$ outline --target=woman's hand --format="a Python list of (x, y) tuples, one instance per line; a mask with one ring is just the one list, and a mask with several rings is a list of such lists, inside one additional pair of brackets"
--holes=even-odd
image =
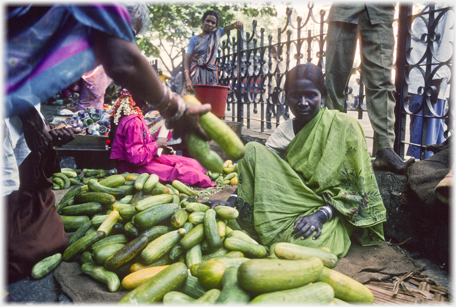
[[(212, 107), (208, 104), (199, 105), (191, 104), (187, 104), (187, 110), (183, 116), (177, 121), (172, 121), (166, 120), (166, 127), (169, 129), (173, 129), (173, 137), (177, 139), (181, 137), (183, 145), (187, 144), (190, 133), (194, 133), (204, 139), (209, 141), (209, 137), (199, 124), (199, 120), (200, 116), (210, 111)], [(178, 99), (184, 99), (180, 95)]]
[(302, 239), (309, 237), (315, 230), (316, 232), (312, 239), (314, 240), (318, 238), (321, 234), (321, 229), (324, 223), (327, 219), (326, 215), (320, 211), (318, 211), (313, 214), (305, 216), (301, 216), (294, 224), (294, 229), (291, 234), (295, 239), (299, 237)]
[(232, 24), (235, 29), (241, 29), (243, 27), (243, 23), (240, 21), (236, 21)]
[(186, 78), (186, 87), (187, 91), (193, 92), (194, 91), (193, 84), (190, 77)]
[(167, 138), (161, 137), (157, 137), (156, 142), (159, 148), (166, 148), (167, 146), (168, 141)]

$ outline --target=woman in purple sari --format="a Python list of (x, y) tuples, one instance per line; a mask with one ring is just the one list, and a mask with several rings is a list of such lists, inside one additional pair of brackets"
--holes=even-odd
[(219, 17), (215, 11), (206, 11), (202, 18), (202, 25), (203, 33), (191, 37), (187, 52), (185, 56), (184, 65), (184, 76), (186, 84), (186, 90), (190, 92), (194, 92), (193, 85), (197, 84), (218, 85), (217, 72), (217, 66), (215, 65), (215, 61), (217, 54), (217, 50), (220, 39), (225, 33), (230, 31), (233, 29), (241, 29), (243, 26), (243, 22), (237, 21), (223, 28), (217, 29)]

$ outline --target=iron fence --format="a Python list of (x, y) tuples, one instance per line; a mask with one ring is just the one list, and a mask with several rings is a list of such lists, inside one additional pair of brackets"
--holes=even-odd
[[(300, 12), (305, 18), (298, 16), (293, 20), (293, 10), (288, 7), (286, 13), (287, 17), (285, 25), (277, 30), (277, 35), (265, 35), (265, 28), (260, 28), (256, 21), (252, 22), (252, 32), (237, 31), (232, 37), (229, 33), (219, 46), (217, 61), (220, 85), (230, 86), (225, 120), (241, 122), (250, 129), (252, 121), (259, 122), (259, 132), (272, 132), (283, 121), (291, 117), (286, 101), (283, 88), (286, 72), (295, 66), (306, 61), (320, 66), (325, 72), (325, 49), (327, 26), (326, 16), (328, 12), (309, 3), (306, 12)], [(395, 131), (396, 135), (395, 150), (402, 158), (407, 154), (405, 148), (412, 144), (418, 147), (422, 158), (427, 144), (428, 128), (433, 120), (444, 121), (445, 137), (450, 135), (452, 114), (451, 112), (452, 98), (450, 89), (453, 47), (453, 41), (445, 41), (449, 46), (442, 45), (448, 36), (441, 32), (441, 22), (446, 21), (445, 31), (452, 31), (454, 20), (454, 12), (452, 6), (436, 7), (435, 2), (418, 9), (410, 3), (399, 3), (396, 8), (398, 14), (395, 20), (396, 50), (394, 67), (396, 91), (396, 120)], [(351, 78), (346, 89), (346, 103), (348, 111), (356, 112), (358, 119), (362, 119), (366, 112), (364, 88), (360, 67), (358, 63), (352, 70)], [(420, 142), (411, 142), (409, 124), (418, 118), (423, 120)], [(409, 90), (411, 75), (418, 74), (421, 81), (415, 92)], [(413, 93), (425, 98), (422, 102), (412, 107), (410, 102)], [(448, 85), (445, 93), (439, 93), (436, 81), (445, 78), (440, 84)], [(420, 42), (422, 51), (417, 60), (413, 60), (413, 54), (418, 48), (414, 42)], [(444, 111), (435, 109), (438, 98), (443, 99)], [(420, 29), (421, 33), (416, 33), (418, 21), (424, 24)], [(439, 50), (447, 50), (444, 58)]]

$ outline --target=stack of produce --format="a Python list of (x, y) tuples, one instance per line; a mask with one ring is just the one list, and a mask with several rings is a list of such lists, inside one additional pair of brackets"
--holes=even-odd
[(223, 171), (221, 172), (215, 172), (208, 170), (207, 174), (211, 179), (213, 181), (220, 185), (237, 185), (238, 183), (238, 165), (236, 162), (234, 165), (232, 160), (226, 160), (223, 164)]
[(240, 228), (236, 221), (239, 213), (235, 208), (220, 206), (213, 208), (198, 201), (198, 194), (190, 187), (178, 181), (163, 185), (155, 174), (123, 174), (109, 176), (101, 180), (91, 179), (87, 185), (71, 187), (56, 208), (61, 215), (66, 231), (74, 232), (63, 255), (57, 254), (42, 260), (35, 265), (32, 274), (33, 278), (40, 278), (50, 272), (62, 261), (80, 261), (82, 272), (97, 281), (106, 285), (107, 291), (130, 290), (119, 302), (136, 304), (160, 302), (166, 304), (239, 303), (318, 303), (324, 304), (350, 302), (373, 303), (373, 295), (367, 287), (344, 275), (333, 270), (337, 263), (337, 257), (324, 249), (308, 248), (289, 243), (277, 243), (268, 248), (258, 243)]
[(57, 173), (54, 173), (50, 179), (53, 183), (53, 190), (58, 190), (67, 189), (73, 186), (78, 185), (80, 186), (87, 185), (90, 179), (94, 179), (98, 180), (107, 177), (109, 173), (103, 169), (83, 169), (61, 168), (61, 172)]

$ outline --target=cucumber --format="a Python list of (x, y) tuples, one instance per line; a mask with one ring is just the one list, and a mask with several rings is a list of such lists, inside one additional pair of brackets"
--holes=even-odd
[(185, 234), (185, 230), (181, 227), (180, 229), (169, 232), (163, 235), (148, 243), (148, 244), (142, 251), (140, 255), (141, 262), (145, 264), (150, 264), (157, 260), (169, 252), (173, 246), (177, 243), (183, 234)]
[(162, 183), (158, 182), (153, 189), (150, 194), (153, 195), (168, 194), (172, 194), (172, 193), (171, 189), (170, 189), (164, 185)]
[(214, 207), (214, 211), (215, 210), (217, 214), (221, 219), (228, 220), (236, 219), (239, 215), (239, 213), (237, 209), (227, 206), (221, 205), (217, 205), (219, 206)]
[[(227, 220), (227, 227), (229, 227), (233, 230), (242, 230), (240, 226), (237, 222), (236, 219), (230, 219), (232, 220)], [(228, 231), (227, 232), (228, 234)]]
[(120, 209), (119, 212), (120, 216), (125, 220), (130, 220), (134, 217), (133, 216), (137, 214), (138, 212), (135, 207), (136, 206), (130, 205), (129, 207), (125, 207)]
[(205, 216), (203, 224), (204, 228), (204, 234), (210, 248), (217, 248), (221, 247), (221, 240), (219, 231), (216, 218), (216, 211), (213, 209), (209, 209), (205, 212)]
[(206, 261), (211, 259), (219, 257), (223, 257), (224, 256), (230, 252), (229, 250), (223, 247), (220, 247), (220, 248), (213, 252), (209, 254), (207, 254), (202, 257), (202, 261)]
[(179, 204), (167, 203), (166, 204), (156, 205), (144, 211), (137, 213), (132, 219), (133, 224), (137, 227), (142, 230), (147, 229), (159, 223), (168, 219), (179, 209)]
[(185, 264), (178, 262), (170, 265), (166, 268), (124, 296), (119, 302), (120, 304), (124, 303), (127, 304), (146, 304), (160, 302), (166, 293), (177, 289), (186, 282), (188, 274), (188, 270)]
[(139, 212), (146, 210), (154, 206), (162, 204), (169, 203), (173, 200), (173, 196), (170, 194), (161, 194), (159, 195), (154, 195), (138, 201), (135, 205), (136, 210)]
[(130, 204), (131, 206), (131, 202), (134, 196), (135, 195), (126, 195), (126, 196), (120, 199), (113, 204), (115, 204), (119, 203), (120, 204)]
[(78, 204), (90, 202), (98, 202), (102, 204), (103, 205), (108, 205), (106, 206), (112, 205), (115, 201), (116, 200), (114, 196), (110, 194), (102, 192), (84, 192), (77, 194), (74, 199), (76, 205), (77, 204)]
[(205, 294), (191, 303), (192, 304), (215, 304), (219, 296), (221, 291), (218, 289), (212, 289), (208, 291)]
[(222, 278), (222, 289), (220, 294), (216, 302), (216, 303), (229, 304), (248, 304), (251, 299), (250, 294), (239, 286), (237, 278), (238, 267), (231, 266), (226, 268)]
[(126, 192), (124, 189), (118, 188), (113, 188), (102, 185), (92, 178), (88, 183), (89, 189), (90, 191), (95, 192), (102, 192), (107, 193), (113, 195), (116, 199), (120, 199), (126, 196)]
[(146, 247), (149, 242), (148, 238), (145, 236), (141, 236), (131, 241), (127, 244), (121, 249), (117, 251), (108, 259), (104, 264), (107, 269), (112, 271), (119, 268), (131, 260), (139, 254)]
[(120, 189), (125, 190), (126, 195), (133, 195), (137, 192), (135, 188), (134, 189), (134, 185), (120, 185), (122, 186), (118, 186), (117, 189)]
[(120, 285), (120, 280), (116, 274), (107, 270), (102, 266), (98, 266), (90, 263), (86, 263), (81, 266), (81, 271), (85, 274), (89, 275), (94, 279), (100, 282), (105, 284), (110, 292), (115, 292), (119, 289)]
[[(225, 123), (210, 111), (200, 116), (199, 122), (201, 126), (212, 140), (213, 140), (227, 153), (230, 158), (235, 161), (241, 159), (245, 153), (244, 144), (233, 130)], [(196, 97), (191, 95), (187, 95), (183, 97), (187, 103), (196, 104), (200, 104)], [(223, 161), (222, 166), (223, 168)]]
[(97, 228), (105, 221), (109, 214), (105, 214), (103, 215), (96, 215), (92, 217), (91, 222), (92, 226), (96, 228)]
[(172, 228), (167, 226), (161, 225), (156, 225), (146, 230), (139, 234), (145, 236), (150, 240), (148, 241), (152, 241), (157, 238), (171, 231), (173, 229)]
[(201, 243), (204, 238), (204, 225), (202, 224), (198, 224), (192, 229), (179, 241), (179, 245), (183, 247), (183, 248), (187, 250), (199, 243)]
[(369, 288), (355, 280), (344, 274), (326, 267), (323, 267), (320, 275), (317, 281), (326, 283), (331, 286), (334, 291), (334, 297), (344, 301), (348, 303), (371, 304), (374, 302), (374, 297), (372, 293)]
[(189, 214), (188, 213), (186, 209), (179, 209), (172, 215), (170, 221), (172, 226), (176, 228), (180, 228), (181, 227), (187, 222)]
[(73, 186), (62, 198), (57, 206), (57, 213), (59, 213), (60, 214), (62, 209), (67, 205), (69, 200), (74, 198), (78, 193), (80, 193), (82, 189), (81, 186)]
[(81, 265), (85, 263), (90, 263), (95, 264), (95, 263), (92, 258), (92, 254), (91, 252), (87, 250), (88, 251), (83, 252), (80, 258)]
[(214, 289), (222, 289), (222, 278), (225, 271), (226, 267), (224, 263), (216, 259), (212, 259), (199, 264), (197, 272), (197, 277), (202, 286), (207, 290)]
[(249, 242), (237, 237), (229, 237), (225, 239), (224, 244), (225, 248), (226, 248), (233, 251), (239, 251), (243, 253), (249, 257), (256, 258), (264, 258), (266, 257), (268, 252), (266, 248), (262, 245)]
[(305, 259), (309, 257), (316, 257), (322, 259), (323, 265), (329, 268), (335, 268), (338, 262), (338, 257), (331, 253), (320, 249), (307, 247), (291, 243), (280, 242), (276, 244), (274, 249), (274, 253), (278, 258), (283, 259), (289, 259), (293, 260), (300, 259)]
[(189, 274), (185, 282), (178, 290), (179, 291), (190, 296), (196, 299), (200, 297), (205, 293), (207, 292), (203, 287), (199, 281), (198, 278)]
[(168, 183), (164, 185), (169, 188), (172, 192), (173, 195), (178, 196), (181, 192), (170, 184), (169, 185)]
[(104, 245), (93, 249), (92, 254), (92, 258), (95, 264), (102, 266), (104, 266), (105, 261), (115, 253), (119, 250), (123, 248), (125, 244), (120, 243), (116, 243), (114, 244)]
[(243, 289), (251, 293), (258, 294), (291, 289), (315, 282), (319, 278), (323, 268), (323, 264), (319, 258), (314, 257), (303, 260), (262, 259), (255, 259), (247, 261), (241, 264), (238, 269), (238, 283)]
[(242, 231), (237, 230), (233, 230), (228, 233), (227, 234), (227, 238), (234, 237), (239, 238), (247, 242), (254, 244), (259, 244), (258, 242), (249, 236), (249, 235)]
[(107, 236), (106, 235), (106, 233), (102, 231), (96, 231), (95, 233), (87, 234), (83, 237), (78, 240), (70, 246), (66, 248), (63, 254), (63, 260), (69, 262), (73, 261), (78, 256), (88, 249), (91, 245)]
[(163, 298), (163, 304), (168, 305), (174, 305), (187, 304), (191, 303), (196, 300), (195, 299), (188, 295), (184, 293), (177, 291), (171, 291), (167, 293), (166, 293)]
[(198, 211), (190, 213), (189, 218), (188, 216), (188, 221), (195, 225), (200, 224), (202, 224), (204, 220), (205, 216), (205, 212), (201, 211)]
[(149, 176), (149, 174), (147, 173), (143, 173), (138, 176), (135, 181), (134, 184), (135, 189), (138, 191), (142, 190), (146, 181), (148, 180)]
[(52, 175), (54, 180), (55, 179), (60, 178), (64, 183), (63, 187), (60, 188), (65, 189), (66, 189), (70, 188), (71, 184), (68, 178), (65, 174), (61, 173), (53, 173)]
[(150, 194), (155, 187), (159, 181), (159, 179), (158, 175), (154, 174), (150, 174), (149, 178), (147, 180), (144, 184), (143, 189), (144, 193), (149, 194)]
[(32, 268), (31, 272), (31, 276), (35, 279), (40, 279), (45, 276), (56, 268), (60, 263), (62, 259), (62, 255), (61, 253), (57, 253), (55, 254), (47, 257), (41, 260), (35, 264)]
[(114, 188), (123, 185), (125, 182), (125, 177), (119, 174), (115, 174), (99, 180), (99, 184), (104, 186), (107, 187)]
[(91, 216), (102, 212), (103, 208), (101, 204), (97, 202), (88, 202), (86, 203), (69, 206), (66, 207), (62, 209), (62, 215), (71, 216), (76, 216), (87, 215)]
[(334, 297), (334, 292), (332, 288), (327, 284), (323, 282), (314, 283), (290, 289), (272, 292), (273, 293), (265, 293), (257, 296), (250, 302), (253, 304), (299, 304), (326, 305), (330, 304)]
[(143, 283), (163, 270), (169, 266), (170, 265), (164, 265), (162, 266), (158, 266), (146, 268), (143, 269), (129, 274), (123, 278), (121, 284), (123, 288), (123, 289), (130, 290), (134, 289)]
[(178, 180), (174, 180), (172, 183), (172, 186), (180, 192), (184, 194), (198, 196), (198, 194), (189, 186), (182, 182)]
[(69, 232), (76, 231), (84, 224), (91, 219), (87, 216), (69, 216), (59, 215), (62, 220), (64, 227), (65, 232)]
[(134, 206), (139, 200), (141, 200), (144, 195), (144, 194), (143, 190), (139, 190), (141, 191), (137, 191), (132, 198), (130, 202), (130, 204)]
[(202, 255), (201, 244), (198, 243), (189, 249), (185, 254), (185, 261), (188, 268), (190, 268), (192, 265), (197, 264), (202, 262)]
[(226, 236), (226, 222), (223, 220), (217, 220), (217, 225), (220, 237), (223, 238)]
[(189, 202), (185, 207), (187, 211), (192, 212), (205, 212), (210, 209), (210, 206), (201, 203), (193, 202)]
[[(56, 186), (56, 184), (59, 188), (60, 189), (65, 189), (65, 182), (62, 178), (58, 177), (54, 177), (53, 179), (52, 177), (52, 181), (54, 185), (52, 186)], [(56, 189), (55, 187), (54, 189)]]
[(88, 230), (92, 227), (91, 221), (87, 221), (77, 229), (68, 241), (68, 245), (70, 245), (72, 244), (85, 235)]
[(221, 157), (214, 151), (210, 149), (208, 142), (196, 135), (191, 133), (188, 140), (187, 149), (191, 156), (197, 160), (205, 169), (215, 172), (223, 172), (223, 161)]
[[(177, 244), (173, 246), (169, 252), (169, 257), (172, 261), (176, 260), (182, 255), (187, 252), (186, 251), (186, 250), (181, 247), (181, 246)], [(187, 265), (188, 267), (188, 264)]]
[(136, 238), (138, 237), (140, 232), (139, 232), (138, 228), (134, 226), (132, 222), (130, 221), (131, 222), (127, 222), (124, 226), (124, 233), (128, 236), (126, 237), (132, 238)]
[(110, 233), (114, 225), (118, 220), (120, 216), (119, 212), (117, 211), (112, 211), (108, 216), (97, 229), (98, 231), (102, 231), (108, 236)]
[(75, 178), (69, 178), (69, 180), (72, 186), (82, 186), (85, 184), (83, 183), (77, 179)]
[(125, 234), (118, 234), (114, 235), (111, 235), (102, 239), (95, 243), (91, 245), (90, 249), (93, 251), (95, 249), (102, 246), (112, 244), (126, 244), (130, 241), (126, 236)]

